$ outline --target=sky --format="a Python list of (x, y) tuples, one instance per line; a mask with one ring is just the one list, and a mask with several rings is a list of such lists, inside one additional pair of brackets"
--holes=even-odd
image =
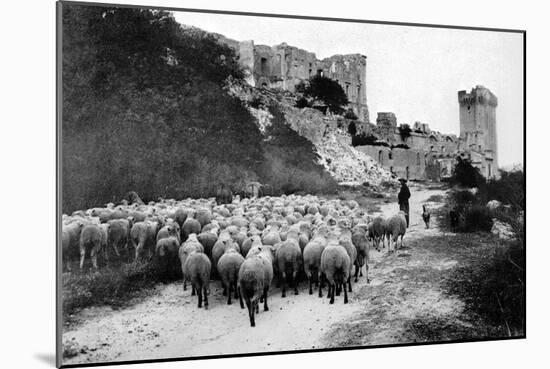
[(335, 54), (359, 53), (367, 56), (367, 104), (369, 108), (371, 122), (375, 123), (377, 112), (395, 112), (398, 123), (412, 124), (416, 121), (428, 123), (431, 129), (446, 133), (459, 134), (459, 108), (457, 94), (459, 90), (470, 90), (477, 85), (482, 85), (490, 89), (498, 98), (498, 106), (496, 112), (499, 165), (504, 168), (523, 163), (523, 38), (521, 33), (496, 32), (341, 22), (216, 14), (174, 12), (175, 18), (181, 23), (198, 27), (239, 41), (254, 40), (255, 44), (275, 45), (283, 42), (315, 53), (319, 60)]

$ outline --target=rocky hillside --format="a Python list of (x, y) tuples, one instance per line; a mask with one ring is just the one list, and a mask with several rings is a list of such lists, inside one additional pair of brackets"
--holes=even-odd
[(239, 97), (246, 105), (250, 111), (256, 118), (259, 129), (265, 136), (267, 129), (271, 124), (273, 116), (270, 112), (270, 107), (276, 106), (284, 115), (285, 121), (293, 130), (313, 143), (317, 156), (317, 163), (323, 166), (339, 184), (358, 185), (366, 182), (373, 186), (377, 186), (384, 182), (397, 182), (391, 173), (383, 168), (371, 157), (351, 146), (351, 136), (343, 129), (339, 128), (339, 118), (326, 116), (317, 110), (310, 108), (299, 109), (294, 106), (295, 98), (290, 92), (257, 89), (241, 83), (229, 83), (229, 94)]

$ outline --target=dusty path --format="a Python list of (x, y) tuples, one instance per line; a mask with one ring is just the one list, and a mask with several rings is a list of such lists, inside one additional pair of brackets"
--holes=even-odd
[[(392, 314), (402, 314), (391, 306), (394, 296), (396, 268), (406, 269), (409, 262), (418, 263), (410, 258), (411, 250), (406, 248), (392, 255), (372, 251), (371, 284), (367, 285), (365, 278), (360, 278), (358, 283), (354, 284), (349, 305), (343, 305), (343, 297), (337, 297), (334, 305), (329, 305), (328, 299), (309, 294), (304, 282), (298, 296), (290, 294), (285, 300), (281, 298), (279, 289), (272, 288), (269, 301), (270, 311), (261, 313), (257, 316), (255, 329), (249, 326), (247, 311), (240, 308), (237, 302), (227, 307), (218, 282), (211, 284), (210, 310), (196, 308), (196, 297), (192, 297), (189, 290), (184, 292), (180, 283), (158, 286), (156, 294), (131, 307), (116, 311), (106, 307), (86, 309), (79, 314), (80, 320), (85, 322), (64, 333), (63, 342), (70, 342), (82, 351), (78, 356), (64, 360), (65, 364), (92, 362), (182, 357), (318, 348), (329, 347), (338, 344), (374, 343), (379, 344), (394, 342), (390, 334), (400, 327), (394, 327)], [(421, 218), (421, 206), (431, 195), (444, 195), (444, 191), (412, 187), (411, 204), (411, 225), (405, 240), (405, 245), (426, 236), (440, 233), (434, 220), (433, 228), (426, 230)], [(373, 306), (384, 307), (385, 314), (379, 314), (376, 332), (386, 332), (378, 336), (361, 332), (361, 341), (349, 340), (347, 332), (354, 331), (346, 325), (352, 322), (364, 326), (358, 319), (362, 319), (365, 309)], [(423, 302), (429, 304), (429, 308), (444, 314), (458, 306), (456, 301), (441, 300), (441, 295), (436, 289), (423, 294)], [(424, 307), (417, 302), (417, 296), (401, 296), (399, 300), (410, 300), (410, 310), (415, 314)], [(388, 216), (396, 212), (397, 204), (381, 204), (381, 213)], [(433, 267), (449, 268), (453, 266), (453, 260)]]

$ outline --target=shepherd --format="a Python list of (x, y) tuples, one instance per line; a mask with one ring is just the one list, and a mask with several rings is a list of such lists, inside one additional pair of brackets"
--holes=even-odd
[(398, 195), (398, 201), (400, 210), (404, 211), (406, 215), (406, 217), (407, 229), (409, 226), (409, 199), (411, 195), (410, 191), (407, 185), (406, 186), (407, 180), (403, 178), (398, 179), (401, 183), (401, 187), (400, 191)]

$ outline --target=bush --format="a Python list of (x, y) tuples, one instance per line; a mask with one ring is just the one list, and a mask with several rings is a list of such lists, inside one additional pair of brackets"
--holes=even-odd
[(295, 106), (300, 109), (308, 107), (311, 107), (309, 102), (305, 97), (301, 97), (297, 99)]
[(398, 130), (402, 141), (405, 142), (407, 138), (411, 136), (411, 133), (412, 131), (409, 125), (407, 124), (403, 124), (399, 126)]
[(352, 109), (347, 109), (344, 115), (344, 118), (352, 120), (358, 120), (358, 118), (357, 116)]
[(357, 130), (356, 126), (354, 122), (350, 122), (348, 126), (348, 132), (352, 137), (356, 135), (357, 131)]
[(372, 145), (376, 145), (378, 139), (375, 135), (362, 133), (360, 135), (356, 135), (352, 136), (352, 146)]

